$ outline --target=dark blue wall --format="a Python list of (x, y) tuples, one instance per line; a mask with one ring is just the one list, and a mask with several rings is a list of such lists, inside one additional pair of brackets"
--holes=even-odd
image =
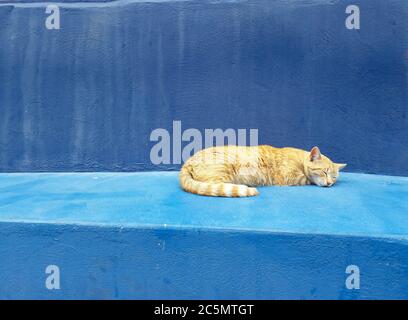
[(150, 132), (156, 128), (171, 128), (172, 120), (181, 120), (184, 128), (259, 128), (260, 143), (307, 148), (317, 145), (336, 161), (349, 163), (349, 170), (400, 175), (408, 175), (408, 93), (407, 89), (408, 35), (408, 2), (404, 0), (383, 1), (379, 0), (352, 1), (361, 8), (361, 30), (345, 29), (345, 9), (350, 1), (314, 0), (310, 1), (290, 0), (198, 1), (167, 1), (148, 3), (141, 1), (123, 1), (92, 3), (68, 3), (61, 5), (61, 30), (47, 30), (44, 25), (46, 5), (39, 3), (0, 4), (0, 171), (84, 171), (107, 170), (117, 171), (175, 169), (174, 165), (155, 167), (148, 156), (153, 143), (149, 141)]
[[(5, 258), (0, 265), (0, 299), (408, 299), (408, 272), (406, 262), (408, 251), (406, 240), (399, 240), (322, 235), (243, 232), (223, 230), (170, 229), (82, 226), (55, 224), (0, 223), (0, 232), (3, 236), (0, 248), (0, 256)], [(60, 267), (61, 290), (47, 290), (45, 286), (45, 268), (51, 264)], [(344, 284), (348, 276), (345, 272), (347, 266), (354, 263), (360, 267), (360, 290), (348, 290)]]

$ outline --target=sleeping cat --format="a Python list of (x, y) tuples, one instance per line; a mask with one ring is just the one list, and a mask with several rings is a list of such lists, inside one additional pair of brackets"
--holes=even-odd
[(334, 163), (320, 152), (319, 148), (315, 147), (309, 152), (294, 148), (277, 148), (265, 145), (251, 147), (239, 146), (211, 147), (198, 152), (186, 161), (181, 170), (179, 175), (181, 187), (188, 192), (200, 195), (222, 197), (242, 197), (255, 196), (259, 194), (255, 186), (267, 186), (271, 185), (286, 186), (300, 186), (314, 184), (323, 187), (331, 187), (338, 178), (340, 170), (347, 165)]

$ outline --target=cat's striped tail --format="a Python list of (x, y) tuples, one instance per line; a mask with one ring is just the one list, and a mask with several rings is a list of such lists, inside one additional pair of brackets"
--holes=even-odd
[(249, 197), (258, 195), (259, 193), (256, 188), (245, 186), (247, 185), (240, 185), (229, 183), (219, 183), (203, 182), (194, 180), (191, 174), (187, 168), (183, 166), (179, 174), (180, 184), (183, 190), (191, 193), (205, 196), (222, 197)]

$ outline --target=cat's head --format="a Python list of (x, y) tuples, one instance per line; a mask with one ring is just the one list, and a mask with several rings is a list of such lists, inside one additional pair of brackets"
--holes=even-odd
[(335, 184), (337, 180), (339, 175), (339, 171), (344, 168), (347, 164), (338, 164), (333, 162), (326, 156), (322, 155), (318, 147), (314, 147), (310, 152), (307, 157), (305, 161), (305, 172), (308, 178), (312, 183), (322, 187), (329, 187)]

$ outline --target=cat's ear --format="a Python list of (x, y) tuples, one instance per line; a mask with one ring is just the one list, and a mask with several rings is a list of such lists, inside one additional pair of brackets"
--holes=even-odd
[(337, 163), (335, 164), (339, 171), (343, 169), (348, 165), (346, 164), (339, 164)]
[(321, 160), (321, 154), (319, 149), (316, 145), (315, 147), (313, 147), (310, 153), (310, 161), (312, 161), (312, 162), (317, 160)]

